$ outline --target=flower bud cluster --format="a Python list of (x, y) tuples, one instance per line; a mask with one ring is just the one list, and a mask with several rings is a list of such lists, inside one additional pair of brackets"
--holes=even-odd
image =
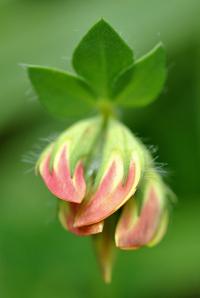
[[(147, 149), (132, 133), (129, 129), (117, 120), (110, 117), (106, 121), (99, 117), (80, 121), (66, 130), (58, 139), (48, 146), (42, 154), (37, 164), (37, 170), (41, 176), (50, 192), (59, 199), (59, 218), (62, 224), (68, 231), (82, 236), (102, 233), (98, 241), (98, 250), (106, 251), (105, 247), (108, 237), (113, 238), (116, 246), (121, 249), (137, 249), (143, 246), (152, 246), (160, 241), (166, 230), (168, 219), (168, 206), (167, 198), (168, 190), (154, 165), (153, 159)], [(114, 219), (115, 224), (112, 230), (113, 235), (107, 235), (107, 223)]]

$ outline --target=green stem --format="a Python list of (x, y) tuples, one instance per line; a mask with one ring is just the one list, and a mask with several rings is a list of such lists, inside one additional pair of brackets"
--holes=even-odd
[(98, 109), (104, 118), (105, 120), (105, 123), (109, 117), (112, 116), (116, 116), (115, 106), (114, 105), (111, 101), (103, 99), (99, 100), (97, 105), (98, 107)]

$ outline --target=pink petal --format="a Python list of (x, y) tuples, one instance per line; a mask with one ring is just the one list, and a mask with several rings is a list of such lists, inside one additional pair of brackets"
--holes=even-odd
[(129, 201), (122, 212), (122, 214), (116, 229), (115, 239), (117, 247), (124, 249), (135, 249), (147, 244), (154, 236), (157, 230), (160, 220), (161, 212), (160, 201), (155, 190), (152, 186), (149, 190), (146, 200), (142, 208), (141, 213), (138, 218), (138, 213), (136, 203), (134, 199), (129, 200)]
[(124, 185), (122, 180), (116, 185), (113, 190), (113, 184), (116, 178), (118, 169), (117, 161), (115, 159), (108, 170), (108, 171), (96, 192), (91, 198), (91, 199), (82, 204), (75, 220), (75, 226), (79, 227), (96, 223), (104, 219), (113, 213), (121, 207), (130, 197), (134, 193), (136, 186), (135, 179), (135, 175), (136, 167), (134, 162), (131, 162), (127, 179)]
[(78, 228), (75, 228), (74, 225), (74, 220), (76, 213), (78, 209), (78, 204), (74, 203), (65, 203), (63, 204), (68, 204), (67, 206), (65, 205), (61, 205), (59, 213), (59, 217), (61, 222), (66, 229), (71, 232), (79, 236), (85, 236), (94, 234), (101, 233), (103, 229), (103, 225), (104, 225), (103, 221), (95, 224)]
[(40, 173), (45, 183), (50, 191), (56, 196), (61, 199), (66, 201), (80, 203), (83, 199), (85, 195), (86, 190), (86, 186), (84, 178), (84, 174), (83, 165), (81, 161), (77, 164), (74, 173), (74, 177), (71, 177), (69, 167), (67, 155), (67, 148), (65, 145), (59, 155), (58, 161), (56, 167), (54, 164), (52, 171), (50, 171), (50, 157), (51, 153), (47, 154), (45, 158), (40, 167)]

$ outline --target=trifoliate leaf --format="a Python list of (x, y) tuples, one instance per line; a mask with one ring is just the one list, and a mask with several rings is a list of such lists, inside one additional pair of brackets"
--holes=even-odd
[(91, 29), (85, 36), (75, 50), (73, 57), (73, 65), (76, 72), (88, 82), (100, 98), (108, 98), (111, 92), (112, 84), (114, 80), (119, 74), (133, 63), (133, 52), (126, 44), (122, 39), (113, 29), (110, 25), (103, 20), (94, 25)]

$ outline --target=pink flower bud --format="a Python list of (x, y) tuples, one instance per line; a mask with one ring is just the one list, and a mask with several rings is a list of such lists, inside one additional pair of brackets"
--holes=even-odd
[[(149, 246), (155, 245), (161, 239), (165, 232), (167, 224), (168, 218), (168, 213), (166, 205), (166, 191), (165, 187), (158, 177), (155, 174), (154, 177), (151, 177), (141, 185), (142, 189), (142, 194), (140, 194), (141, 198), (137, 195), (131, 198), (124, 207), (119, 221), (116, 229), (115, 236), (116, 246), (122, 249), (136, 249), (146, 245)], [(141, 205), (142, 205), (139, 209), (139, 199), (142, 200)]]
[(138, 177), (136, 177), (136, 169), (138, 165), (136, 160), (132, 160), (129, 168), (128, 175), (125, 181), (124, 180), (123, 163), (120, 157), (116, 155), (111, 160), (110, 164), (101, 181), (96, 191), (91, 195), (90, 199), (81, 205), (77, 214), (75, 222), (75, 226), (79, 227), (101, 221), (110, 215), (121, 207), (130, 197), (135, 191), (138, 183)]
[(95, 141), (99, 131), (101, 128), (101, 120), (98, 118), (89, 120), (81, 121), (70, 128), (65, 132), (52, 144), (44, 152), (38, 162), (37, 167), (48, 189), (58, 198), (69, 202), (80, 203), (84, 198), (86, 194), (85, 167), (85, 163), (92, 149), (93, 144)]
[(126, 127), (119, 122), (113, 119), (109, 119), (105, 125), (100, 118), (95, 118), (79, 122), (70, 128), (45, 150), (38, 163), (39, 172), (49, 190), (58, 198), (68, 202), (81, 204), (76, 209), (76, 214), (74, 214), (74, 228), (78, 228), (95, 224), (101, 222), (112, 214), (122, 206), (135, 192), (140, 179), (144, 162), (143, 153), (137, 140)]
[(69, 161), (68, 150), (67, 145), (64, 145), (56, 155), (56, 160), (53, 166), (52, 171), (50, 166), (51, 154), (51, 150), (46, 155), (43, 161), (40, 166), (40, 173), (44, 181), (48, 188), (53, 194), (59, 198), (70, 202), (79, 203), (83, 200), (86, 192), (86, 185), (83, 173), (84, 172), (83, 165), (82, 161), (79, 161), (76, 166), (73, 176), (71, 177), (69, 165)]

